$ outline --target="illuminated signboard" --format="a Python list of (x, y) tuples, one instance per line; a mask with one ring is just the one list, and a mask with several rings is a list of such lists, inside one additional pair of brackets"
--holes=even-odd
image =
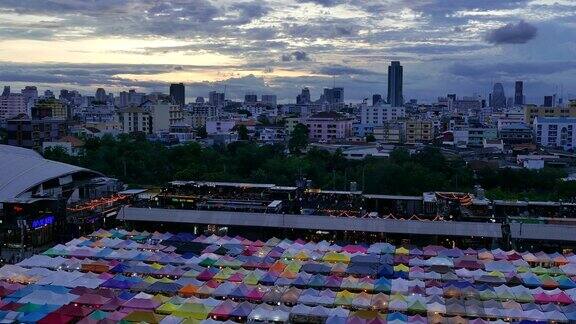
[(33, 220), (31, 226), (34, 230), (35, 229), (48, 225), (53, 224), (55, 220), (55, 217), (51, 215), (35, 220)]

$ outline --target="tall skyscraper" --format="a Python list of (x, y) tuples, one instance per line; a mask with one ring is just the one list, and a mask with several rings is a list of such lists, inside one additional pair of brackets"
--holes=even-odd
[(185, 105), (185, 87), (183, 83), (180, 83), (176, 84), (171, 84), (170, 87), (170, 96), (173, 102), (178, 105), (183, 106)]
[(503, 86), (501, 83), (495, 83), (493, 87), (493, 91), (490, 96), (490, 106), (494, 108), (506, 108), (507, 102), (507, 98), (506, 98)]
[(337, 87), (333, 88), (325, 88), (324, 91), (324, 98), (328, 104), (333, 105), (343, 104), (344, 102), (344, 89), (340, 87)]
[(553, 95), (549, 96), (545, 96), (544, 99), (544, 107), (554, 107), (555, 103), (555, 96), (551, 96)]
[(47, 99), (55, 98), (55, 96), (53, 92), (54, 91), (49, 90), (45, 90), (44, 93), (44, 98)]
[(100, 102), (106, 102), (108, 98), (106, 92), (103, 88), (99, 88), (96, 90), (95, 97), (95, 101)]
[(388, 94), (387, 99), (388, 103), (393, 107), (402, 107), (404, 102), (403, 97), (403, 67), (401, 66), (399, 61), (392, 61), (390, 66), (388, 68)]
[(258, 98), (256, 94), (246, 94), (245, 96), (244, 103), (247, 104), (256, 104), (258, 100)]
[(277, 107), (277, 96), (275, 95), (262, 95), (261, 99), (261, 103), (270, 107)]
[(309, 88), (304, 88), (301, 90), (301, 94), (297, 96), (297, 104), (309, 104), (311, 101), (310, 91)]
[(29, 108), (31, 108), (38, 99), (38, 92), (36, 87), (34, 86), (26, 86), (25, 88), (21, 90), (22, 95), (23, 94), (25, 101)]
[(215, 91), (213, 91), (209, 93), (209, 104), (218, 107), (223, 107), (225, 104), (225, 93), (219, 93)]
[(381, 103), (382, 101), (382, 96), (379, 94), (374, 94), (372, 97), (372, 105), (375, 106)]
[(520, 106), (524, 105), (523, 83), (523, 82), (524, 81), (516, 81), (515, 84), (515, 88), (514, 105), (516, 106)]

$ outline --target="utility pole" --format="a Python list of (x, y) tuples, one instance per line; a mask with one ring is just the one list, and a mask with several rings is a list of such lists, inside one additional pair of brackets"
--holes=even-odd
[(335, 192), (336, 188), (336, 171), (334, 168), (333, 173), (333, 189)]
[[(26, 220), (22, 217), (20, 217), (17, 221), (17, 223), (20, 229), (20, 258), (24, 258), (24, 253), (25, 251), (24, 246), (25, 238), (25, 234)], [(17, 260), (17, 262), (21, 261), (22, 260)]]
[(365, 188), (365, 165), (364, 163), (362, 170), (362, 191), (364, 194)]

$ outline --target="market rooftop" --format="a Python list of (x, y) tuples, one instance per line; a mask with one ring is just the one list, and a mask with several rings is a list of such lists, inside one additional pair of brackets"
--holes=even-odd
[(0, 267), (0, 318), (3, 323), (18, 322), (61, 323), (92, 323), (100, 320), (157, 323), (216, 323), (227, 320), (244, 321), (346, 323), (445, 323), (503, 323), (523, 320), (565, 322), (576, 320), (576, 254), (447, 248), (439, 246), (413, 247), (396, 246), (384, 242), (368, 245), (281, 239), (273, 238), (266, 241), (254, 241), (241, 237), (197, 236), (187, 233), (155, 233), (118, 230), (101, 230), (52, 248), (17, 264)]

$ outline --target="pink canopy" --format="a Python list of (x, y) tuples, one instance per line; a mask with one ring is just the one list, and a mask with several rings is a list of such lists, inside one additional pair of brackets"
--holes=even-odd
[(550, 296), (551, 301), (556, 303), (565, 304), (572, 304), (573, 302), (573, 301), (566, 293), (562, 292), (555, 294)]
[(122, 304), (123, 308), (136, 309), (153, 310), (160, 306), (159, 302), (153, 299), (148, 299), (134, 298), (129, 300)]
[(342, 248), (342, 251), (350, 253), (366, 253), (367, 249), (365, 247), (358, 245), (347, 245)]
[(537, 303), (548, 303), (552, 302), (552, 297), (547, 294), (542, 292), (535, 295), (534, 296), (534, 301)]

